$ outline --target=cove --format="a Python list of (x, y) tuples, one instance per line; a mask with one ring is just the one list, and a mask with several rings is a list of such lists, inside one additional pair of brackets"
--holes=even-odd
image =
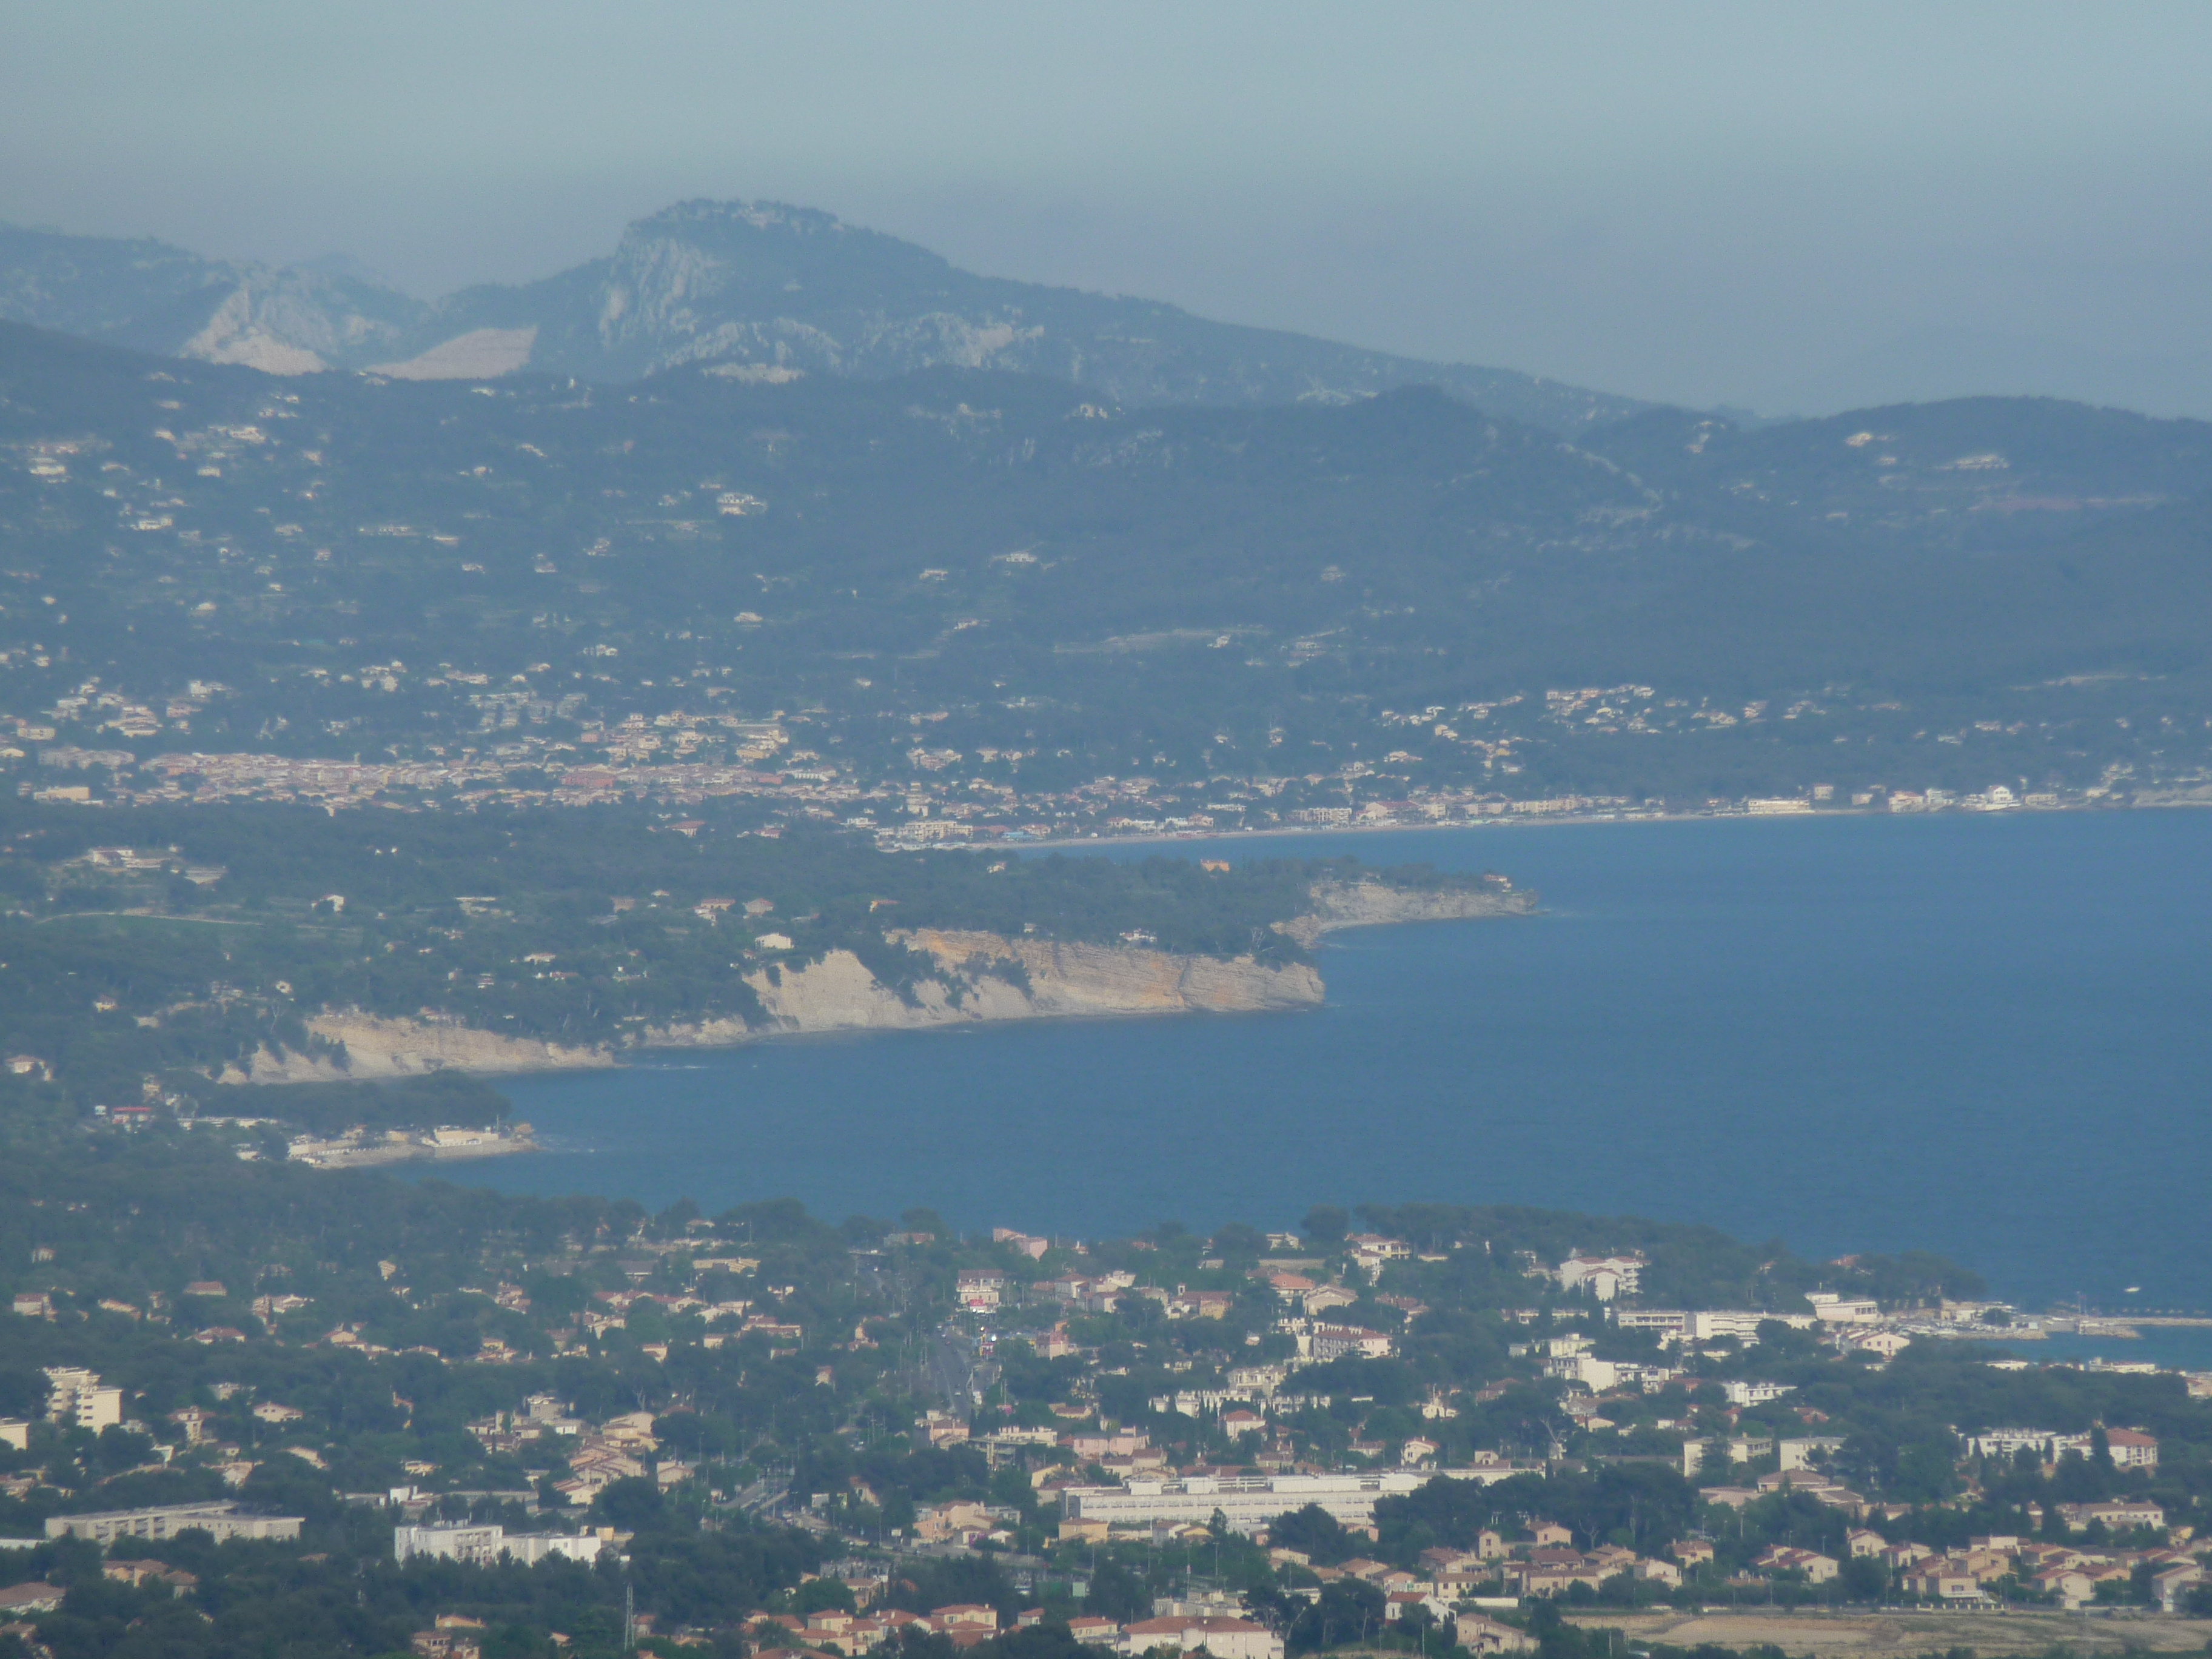
[(688, 1195), (707, 1208), (789, 1194), (829, 1218), (929, 1205), (963, 1229), (1005, 1224), (1067, 1237), (1124, 1232), (1162, 1220), (1291, 1225), (1315, 1202), (1510, 1202), (1699, 1221), (1813, 1254), (1935, 1249), (1981, 1269), (1997, 1291), (2034, 1303), (2080, 1293), (2108, 1309), (2205, 1304), (2212, 1071), (2212, 814), (2120, 812), (1588, 824), (1179, 843), (1172, 854), (1248, 859), (1353, 852), (1364, 861), (1501, 870), (1543, 895), (1538, 917), (1358, 931), (1318, 949), (1328, 1006), (1300, 1014), (1017, 1024), (954, 1031), (787, 1041), (591, 1073), (502, 1080), (549, 1150), (468, 1170), (465, 1180), (507, 1191), (627, 1194), (654, 1206)]

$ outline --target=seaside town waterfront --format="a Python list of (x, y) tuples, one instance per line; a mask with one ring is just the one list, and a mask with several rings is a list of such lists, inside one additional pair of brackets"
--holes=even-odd
[[(2212, 804), (2212, 785), (2194, 775), (2142, 780), (2121, 773), (2086, 787), (2032, 788), (2017, 780), (1975, 788), (1810, 783), (1790, 793), (1686, 799), (1563, 792), (1522, 795), (1496, 786), (1510, 780), (1437, 785), (1364, 761), (1297, 776), (1219, 776), (1191, 783), (1164, 777), (1103, 775), (1065, 790), (1040, 791), (985, 775), (1000, 754), (925, 750), (902, 775), (876, 775), (792, 746), (805, 732), (798, 720), (739, 723), (749, 763), (689, 758), (727, 738), (711, 721), (683, 716), (671, 721), (678, 746), (666, 754), (648, 721), (581, 734), (592, 749), (532, 738), (504, 747), (384, 763), (241, 753), (170, 750), (142, 759), (132, 750), (58, 744), (40, 749), (19, 791), (42, 802), (95, 805), (307, 801), (324, 805), (576, 807), (638, 802), (691, 809), (715, 801), (739, 803), (758, 816), (767, 834), (789, 824), (826, 823), (868, 833), (887, 851), (945, 846), (1444, 827), (1518, 823), (1876, 813), (1998, 813)], [(20, 732), (52, 733), (53, 726), (15, 721)], [(27, 766), (31, 756), (16, 747), (0, 755)]]
[[(1644, 685), (1556, 689), (1470, 703), (1364, 712), (1352, 759), (1271, 749), (1264, 763), (1170, 764), (1090, 775), (1077, 761), (990, 740), (946, 738), (960, 723), (945, 709), (913, 714), (911, 739), (886, 744), (872, 724), (825, 708), (775, 709), (759, 719), (715, 707), (726, 687), (698, 686), (659, 712), (595, 713), (599, 679), (580, 690), (518, 675), (520, 690), (495, 690), (484, 674), (390, 662), (341, 678), (389, 697), (427, 699), (459, 726), (452, 741), (409, 740), (373, 757), (201, 749), (194, 734), (237, 701), (233, 687), (197, 679), (166, 700), (140, 701), (94, 678), (33, 714), (0, 714), (0, 774), (15, 773), (18, 793), (62, 805), (309, 802), (332, 808), (579, 807), (640, 801), (677, 809), (734, 805), (767, 830), (817, 823), (869, 833), (884, 848), (1667, 817), (2024, 811), (2212, 803), (2212, 781), (2201, 768), (2161, 752), (2080, 778), (2007, 776), (2009, 760), (1976, 773), (1967, 757), (1976, 747), (2058, 732), (2034, 723), (1972, 722), (1933, 736), (1942, 763), (1915, 752), (1888, 777), (1853, 762), (1844, 782), (1781, 781), (1805, 770), (1801, 761), (1722, 759), (1742, 745), (1796, 743), (1838, 721), (1892, 719), (1893, 706), (1759, 702), (1728, 707)], [(1708, 765), (1771, 778), (1766, 787), (1723, 794), (1681, 781), (1636, 793), (1534, 782), (1580, 748), (1626, 741), (1661, 754), (1696, 755), (1683, 780)]]
[[(741, 1206), (720, 1217), (573, 1200), (550, 1232), (525, 1201), (228, 1159), (230, 1181), (325, 1182), (338, 1208), (404, 1211), (364, 1243), (391, 1255), (278, 1272), (248, 1244), (214, 1278), (165, 1287), (155, 1261), (92, 1263), (81, 1228), (46, 1225), (9, 1304), (10, 1351), (39, 1360), (36, 1413), (0, 1420), (1, 1608), (31, 1644), (97, 1583), (194, 1606), (256, 1550), (350, 1550), (379, 1583), (412, 1587), (415, 1654), (482, 1654), (520, 1571), (556, 1601), (621, 1592), (631, 1640), (802, 1654), (1028, 1652), (1024, 1639), (1128, 1655), (1200, 1652), (1254, 1659), (1348, 1647), (1518, 1653), (1623, 1628), (1651, 1640), (1790, 1646), (1909, 1651), (1929, 1617), (2020, 1616), (1991, 1650), (2027, 1649), (2065, 1615), (2152, 1650), (2191, 1644), (2212, 1605), (2212, 1372), (2033, 1357), (2058, 1330), (2123, 1338), (2130, 1322), (2084, 1311), (2030, 1313), (1990, 1297), (1973, 1274), (1929, 1255), (1805, 1261), (1750, 1250), (1707, 1230), (1503, 1209), (1316, 1209), (1298, 1231), (1156, 1230), (1126, 1240), (1073, 1241), (1002, 1227), (963, 1238), (929, 1211), (831, 1229), (786, 1202)], [(775, 1551), (750, 1590), (686, 1591), (653, 1565), (678, 1551)], [(359, 1419), (339, 1402), (370, 1386), (392, 1395), (391, 1414)]]

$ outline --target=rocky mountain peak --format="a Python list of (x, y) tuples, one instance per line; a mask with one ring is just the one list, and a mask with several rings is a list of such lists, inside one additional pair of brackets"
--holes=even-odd
[(1040, 374), (1077, 383), (1123, 404), (1343, 402), (1427, 383), (1474, 407), (1570, 434), (1635, 410), (1633, 403), (1500, 370), (1421, 362), (1297, 336), (1199, 319), (1170, 306), (972, 274), (908, 240), (846, 223), (830, 212), (774, 201), (691, 199), (634, 222), (610, 255), (528, 285), (481, 285), (428, 304), (348, 270), (269, 268), (210, 259), (160, 244), (0, 228), (0, 318), (179, 356), (247, 365), (276, 374), (362, 369), (412, 379), (485, 378), (526, 370), (602, 380), (631, 380), (691, 364), (721, 363), (785, 381), (809, 374), (876, 378), (942, 366)]

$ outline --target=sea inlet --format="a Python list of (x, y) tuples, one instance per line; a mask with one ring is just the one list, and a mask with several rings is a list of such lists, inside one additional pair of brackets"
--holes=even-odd
[(1163, 1221), (1292, 1226), (1314, 1203), (1502, 1202), (1699, 1221), (1814, 1255), (1932, 1249), (1982, 1270), (1996, 1291), (2035, 1304), (2081, 1295), (2108, 1310), (2212, 1304), (2201, 1269), (2212, 1248), (2212, 813), (2120, 811), (1509, 827), (1113, 848), (1110, 856), (1317, 856), (1502, 871), (1543, 896), (1536, 917), (1372, 929), (1334, 936), (1318, 950), (1328, 1006), (1297, 1014), (1013, 1024), (954, 1031), (789, 1041), (503, 1084), (549, 1149), (469, 1170), (462, 1179), (511, 1191), (626, 1194), (656, 1206), (688, 1195), (710, 1212), (743, 1200), (793, 1195), (829, 1219), (929, 1206), (962, 1229), (1006, 1224), (1067, 1237), (1124, 1233)]

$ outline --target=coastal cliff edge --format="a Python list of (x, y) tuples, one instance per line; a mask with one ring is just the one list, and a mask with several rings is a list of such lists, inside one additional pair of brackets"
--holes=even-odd
[[(771, 1036), (845, 1031), (912, 1030), (1012, 1019), (1274, 1012), (1320, 1006), (1326, 985), (1311, 964), (1184, 955), (1139, 945), (1103, 945), (951, 929), (915, 929), (886, 935), (931, 964), (906, 985), (887, 986), (853, 951), (839, 949), (801, 967), (764, 966), (745, 975), (765, 1015), (755, 1024), (733, 1017), (647, 1027), (635, 1048), (726, 1048)], [(353, 1010), (325, 1010), (307, 1020), (313, 1052), (257, 1052), (247, 1065), (226, 1067), (222, 1082), (265, 1084), (398, 1079), (447, 1069), (504, 1074), (611, 1066), (620, 1051), (611, 1045), (574, 1046), (505, 1036), (434, 1015), (392, 1018)], [(1528, 914), (1534, 896), (1510, 890), (1408, 890), (1364, 882), (1316, 885), (1311, 912), (1275, 927), (1302, 946), (1344, 927)]]

